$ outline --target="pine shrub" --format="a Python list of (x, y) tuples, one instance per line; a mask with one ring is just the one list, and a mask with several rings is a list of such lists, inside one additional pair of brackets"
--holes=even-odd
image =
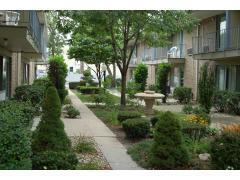
[[(62, 121), (60, 120), (61, 112), (61, 105), (59, 97), (55, 87), (49, 87), (47, 90), (46, 96), (44, 100), (43, 107), (43, 113), (42, 118), (36, 130), (33, 135), (32, 145), (33, 155), (33, 167), (36, 169), (42, 169), (42, 166), (40, 166), (36, 165), (40, 162), (34, 160), (39, 159), (38, 155), (39, 156), (46, 155), (47, 151), (54, 152), (62, 154), (63, 153), (67, 153), (65, 154), (71, 153), (71, 144), (64, 130), (64, 125)], [(60, 161), (50, 161), (51, 163), (55, 162), (56, 163), (54, 167), (61, 167), (61, 165), (57, 164), (61, 162)], [(76, 163), (72, 163), (72, 166), (71, 170), (75, 168)], [(50, 160), (48, 159), (44, 159), (46, 160), (46, 164)], [(41, 162), (40, 164), (45, 164), (45, 163)], [(49, 167), (53, 167), (52, 165)]]
[(148, 69), (146, 65), (144, 64), (139, 64), (136, 69), (134, 73), (134, 79), (136, 83), (140, 85), (140, 86), (139, 90), (143, 92), (145, 90), (148, 74)]
[(166, 103), (167, 95), (167, 89), (168, 75), (171, 69), (171, 65), (168, 63), (163, 63), (159, 64), (159, 65), (157, 69), (157, 86), (158, 92), (159, 90), (161, 94), (162, 93), (165, 97), (162, 99), (163, 103)]
[(181, 128), (179, 120), (170, 112), (167, 112), (162, 114), (161, 113), (159, 121), (157, 122), (155, 126), (154, 137), (154, 141), (153, 145), (151, 149), (151, 153), (150, 162), (152, 167), (156, 169), (174, 169), (181, 168), (187, 165), (189, 161), (189, 155), (187, 150), (183, 144)]
[(210, 68), (208, 63), (205, 63), (201, 68), (200, 75), (199, 84), (198, 82), (199, 97), (198, 101), (199, 101), (201, 107), (205, 108), (207, 113), (209, 113), (213, 104), (213, 98), (215, 86), (214, 73), (212, 69)]
[(186, 104), (190, 102), (192, 98), (192, 90), (191, 88), (183, 87), (177, 87), (174, 89), (173, 96), (173, 97), (179, 101), (181, 103), (182, 103)]

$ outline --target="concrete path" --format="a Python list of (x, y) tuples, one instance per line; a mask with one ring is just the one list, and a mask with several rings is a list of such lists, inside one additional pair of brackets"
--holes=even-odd
[(142, 169), (135, 163), (127, 153), (125, 147), (117, 140), (116, 136), (101, 120), (97, 118), (89, 108), (79, 100), (79, 99), (73, 92), (69, 90), (69, 96), (72, 101), (74, 107), (78, 109), (81, 114), (81, 118), (74, 119), (70, 119), (66, 118), (63, 119), (66, 133), (70, 136), (88, 136), (93, 137), (101, 150), (103, 154), (113, 170), (138, 170)]

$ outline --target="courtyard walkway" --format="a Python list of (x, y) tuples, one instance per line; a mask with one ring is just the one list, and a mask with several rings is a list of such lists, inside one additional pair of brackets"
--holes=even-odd
[(89, 108), (79, 100), (79, 99), (73, 92), (69, 90), (69, 96), (72, 101), (74, 107), (78, 109), (81, 114), (81, 118), (71, 119), (64, 118), (63, 120), (65, 126), (65, 130), (68, 136), (84, 136), (93, 137), (108, 162), (113, 170), (138, 170), (142, 169), (135, 163), (127, 153), (126, 148), (117, 140), (116, 136), (101, 120), (97, 118)]

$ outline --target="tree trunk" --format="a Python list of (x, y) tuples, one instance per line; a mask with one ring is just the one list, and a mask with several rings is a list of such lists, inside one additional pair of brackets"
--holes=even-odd
[(121, 89), (121, 107), (125, 107), (126, 105), (126, 72), (124, 69), (122, 73)]
[(116, 65), (117, 64), (113, 63), (113, 70), (112, 83), (112, 87), (115, 88), (116, 86)]

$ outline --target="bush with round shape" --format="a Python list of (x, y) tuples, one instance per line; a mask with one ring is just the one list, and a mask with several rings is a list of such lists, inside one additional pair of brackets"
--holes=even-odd
[[(51, 166), (51, 164), (54, 160), (52, 160), (52, 161), (47, 158), (43, 159), (40, 157), (38, 158), (38, 154), (40, 156), (48, 151), (52, 151), (57, 154), (58, 153), (62, 154), (71, 152), (71, 143), (66, 134), (64, 130), (64, 125), (62, 121), (60, 120), (61, 112), (61, 105), (59, 97), (57, 91), (55, 87), (49, 87), (47, 90), (43, 105), (43, 113), (42, 118), (37, 128), (33, 134), (32, 142), (33, 158), (33, 167), (37, 169), (41, 169), (42, 168), (42, 164), (47, 165), (45, 164), (51, 163), (48, 167), (52, 167), (53, 169), (56, 167), (62, 167), (61, 165), (62, 161), (56, 161), (54, 166)], [(68, 155), (67, 157), (64, 157), (64, 161), (71, 161), (72, 157), (68, 159)], [(37, 161), (34, 160), (37, 159), (41, 159), (41, 164)], [(76, 165), (78, 163), (74, 164), (72, 162), (72, 167)], [(39, 163), (41, 166), (37, 167)]]
[(240, 168), (240, 125), (230, 125), (229, 127), (227, 126), (214, 140), (211, 144), (211, 153), (212, 163), (215, 169), (219, 169), (223, 170), (230, 169), (239, 170)]
[(187, 105), (189, 104), (185, 105), (184, 105), (182, 109), (182, 111), (186, 114), (191, 114), (193, 112), (193, 108), (192, 105)]
[(156, 123), (155, 127), (154, 136), (154, 142), (151, 151), (150, 161), (151, 165), (154, 169), (172, 169), (183, 168), (183, 167), (188, 165), (189, 161), (189, 154), (186, 148), (183, 143), (182, 136), (181, 128), (179, 120), (177, 119), (175, 115), (168, 111), (160, 115), (160, 120)]
[(180, 103), (184, 103), (185, 104), (190, 102), (192, 98), (192, 90), (191, 88), (183, 87), (177, 87), (174, 89), (173, 96), (173, 97), (179, 101)]
[(143, 115), (139, 112), (135, 111), (119, 111), (117, 117), (118, 121), (121, 122), (122, 122), (128, 119), (138, 118), (142, 116)]
[(34, 80), (32, 85), (35, 86), (40, 86), (45, 88), (43, 89), (47, 90), (48, 87), (52, 86), (52, 82), (47, 78), (49, 77), (41, 77), (43, 78), (39, 78)]
[(129, 119), (123, 122), (122, 125), (123, 129), (126, 134), (127, 138), (143, 138), (147, 136), (150, 132), (150, 123), (148, 119), (142, 118), (135, 118), (133, 119)]
[(32, 159), (33, 165), (33, 169), (36, 170), (74, 170), (76, 169), (76, 165), (78, 162), (78, 160), (73, 152), (55, 151), (42, 151), (44, 152), (39, 152), (33, 155)]

